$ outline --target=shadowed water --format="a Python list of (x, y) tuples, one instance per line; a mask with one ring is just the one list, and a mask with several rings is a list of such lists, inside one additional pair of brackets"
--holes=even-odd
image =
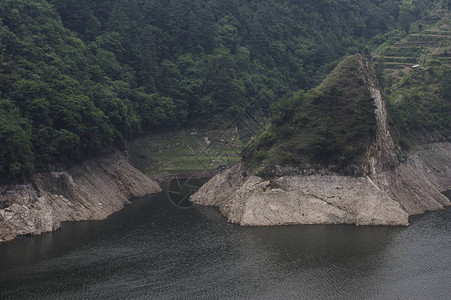
[(56, 232), (33, 237), (21, 237), (14, 241), (0, 245), (0, 299), (179, 299), (183, 298), (198, 299), (230, 298), (263, 299), (309, 299), (316, 298), (349, 299), (449, 299), (451, 292), (451, 209), (412, 218), (410, 227), (361, 227), (341, 225), (325, 225), (258, 228), (244, 228), (227, 223), (216, 209), (200, 207), (181, 209), (170, 203), (165, 192), (136, 202), (104, 221), (68, 223)]

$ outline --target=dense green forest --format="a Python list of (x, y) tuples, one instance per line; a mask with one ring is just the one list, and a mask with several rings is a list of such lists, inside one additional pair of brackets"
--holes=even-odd
[(376, 122), (374, 101), (371, 97), (362, 75), (359, 56), (355, 55), (344, 59), (318, 87), (306, 91), (300, 90), (294, 96), (277, 101), (272, 107), (273, 113), (267, 129), (251, 142), (243, 151), (245, 162), (252, 168), (258, 167), (261, 163), (271, 165), (293, 165), (302, 166), (308, 164), (335, 165), (339, 170), (346, 166), (362, 164), (365, 153), (376, 132)]
[[(375, 108), (359, 69), (357, 56), (350, 56), (343, 60), (318, 87), (305, 91), (301, 89), (290, 97), (284, 97), (272, 104), (271, 118), (264, 131), (255, 137), (243, 150), (243, 159), (249, 168), (263, 176), (272, 176), (273, 165), (302, 166), (306, 169), (328, 166), (339, 172), (355, 174), (364, 161), (364, 156), (376, 132)], [(440, 1), (428, 15), (399, 30), (393, 31), (384, 43), (371, 53), (370, 58), (374, 63), (374, 73), (377, 78), (387, 105), (391, 134), (395, 142), (401, 149), (406, 150), (418, 144), (451, 140), (451, 62), (449, 53), (451, 52), (451, 18), (449, 1)]]
[(432, 142), (451, 139), (451, 72), (449, 66), (433, 66), (405, 77), (393, 87), (387, 88), (388, 108), (390, 116), (390, 122), (394, 132), (393, 136), (398, 144), (403, 148), (408, 148), (415, 144), (427, 142)]
[(49, 164), (57, 162), (73, 162), (99, 154), (112, 146), (121, 147), (127, 139), (143, 131), (196, 122), (200, 123), (217, 124), (244, 111), (254, 102), (271, 103), (297, 90), (310, 88), (322, 80), (340, 57), (358, 52), (368, 54), (371, 49), (385, 41), (385, 34), (397, 28), (408, 31), (409, 24), (419, 18), (434, 1), (420, 0), (303, 0), (172, 0), (2, 0), (0, 4), (0, 175), (22, 175), (48, 168)]

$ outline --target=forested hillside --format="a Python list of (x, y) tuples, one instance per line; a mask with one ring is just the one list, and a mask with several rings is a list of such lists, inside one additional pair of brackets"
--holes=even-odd
[(278, 165), (292, 165), (301, 166), (318, 164), (327, 165), (332, 164), (339, 168), (352, 165), (360, 166), (363, 162), (368, 146), (374, 138), (376, 131), (376, 118), (374, 101), (371, 97), (361, 69), (361, 59), (357, 54), (344, 59), (318, 87), (305, 92), (301, 90), (292, 97), (277, 101), (273, 106), (273, 115), (267, 129), (251, 142), (244, 151), (244, 161), (252, 168), (261, 164)]
[(144, 130), (183, 125), (189, 122), (219, 122), (235, 116), (256, 101), (270, 103), (301, 88), (310, 88), (323, 79), (340, 57), (357, 52), (368, 53), (373, 47), (385, 41), (384, 34), (396, 28), (403, 28), (421, 16), (434, 1), (420, 0), (383, 0), (379, 1), (337, 0), (304, 1), (248, 0), (162, 1), (150, 0), (4, 0), (0, 4), (0, 176), (25, 174), (46, 169), (49, 164), (56, 162), (73, 162), (98, 154), (114, 145), (120, 147), (127, 139)]
[[(439, 5), (435, 6), (431, 13), (412, 24), (408, 29), (406, 34), (399, 32), (391, 37), (374, 51), (373, 57), (376, 62), (375, 68), (387, 99), (392, 126), (396, 129), (394, 136), (397, 142), (404, 148), (420, 143), (451, 139), (451, 4), (450, 0), (443, 0)], [(412, 65), (418, 65), (414, 69)]]

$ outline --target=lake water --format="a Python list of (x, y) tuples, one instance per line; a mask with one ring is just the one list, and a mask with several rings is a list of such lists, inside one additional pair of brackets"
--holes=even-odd
[(171, 203), (166, 192), (138, 200), (104, 221), (68, 223), (56, 232), (33, 237), (21, 237), (12, 242), (0, 244), (0, 299), (252, 299), (451, 299), (451, 209), (426, 214), (412, 219), (410, 227), (360, 227), (344, 225), (324, 225), (263, 228), (244, 228), (227, 223), (217, 209), (200, 207), (181, 209)]

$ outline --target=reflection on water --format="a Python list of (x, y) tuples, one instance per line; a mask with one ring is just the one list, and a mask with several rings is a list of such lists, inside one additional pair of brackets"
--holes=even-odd
[(0, 299), (72, 299), (76, 298), (115, 299), (157, 298), (162, 299), (187, 298), (203, 299), (220, 298), (273, 299), (281, 298), (404, 299), (441, 298), (446, 300), (451, 293), (449, 282), (451, 276), (451, 209), (415, 217), (410, 227), (361, 227), (345, 225), (323, 225), (252, 228), (245, 228), (227, 223), (216, 209), (196, 206), (190, 209), (180, 209), (168, 200), (166, 192), (139, 200), (104, 221), (68, 223), (59, 231), (34, 237), (22, 237), (12, 242), (0, 245)]

